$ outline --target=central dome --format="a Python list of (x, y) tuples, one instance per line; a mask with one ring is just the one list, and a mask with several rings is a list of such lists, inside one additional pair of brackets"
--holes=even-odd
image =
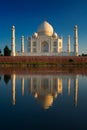
[(37, 32), (39, 35), (43, 35), (52, 36), (53, 34), (53, 27), (46, 21), (45, 21), (38, 27)]

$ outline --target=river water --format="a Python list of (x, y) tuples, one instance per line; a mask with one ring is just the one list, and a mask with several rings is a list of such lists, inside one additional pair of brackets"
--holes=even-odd
[(0, 130), (30, 130), (28, 129), (33, 130), (33, 129), (38, 130), (43, 130), (41, 129), (50, 130), (50, 129), (57, 130), (55, 129), (64, 130), (68, 129), (69, 130), (74, 129), (72, 130), (77, 130), (81, 129), (82, 130), (87, 129), (87, 76), (85, 73), (84, 75), (80, 73), (81, 74), (67, 73), (50, 73), (46, 74), (40, 73), (18, 73), (14, 72), (11, 74), (0, 74)]

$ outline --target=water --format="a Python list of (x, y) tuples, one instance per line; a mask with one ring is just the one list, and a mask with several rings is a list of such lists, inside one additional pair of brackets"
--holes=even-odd
[(72, 130), (70, 129), (76, 130), (83, 129), (87, 129), (87, 75), (68, 73), (70, 74), (64, 73), (51, 73), (47, 74), (37, 73), (33, 73), (27, 74), (29, 73), (22, 74), (13, 72), (12, 74), (1, 74), (0, 77), (0, 130), (28, 130), (35, 129), (39, 130), (43, 129), (50, 130), (48, 129), (59, 130), (65, 129)]

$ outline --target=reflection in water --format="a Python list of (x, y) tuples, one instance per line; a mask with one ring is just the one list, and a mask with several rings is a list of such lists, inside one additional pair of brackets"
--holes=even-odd
[(74, 100), (75, 106), (77, 106), (78, 98), (78, 76), (75, 76), (74, 79)]
[(24, 94), (24, 77), (22, 75), (21, 79), (21, 83), (22, 91), (22, 97)]
[(16, 100), (15, 96), (16, 86), (16, 74), (13, 74), (12, 77), (12, 103), (14, 106), (16, 101), (14, 100)]
[(0, 75), (0, 79), (1, 81), (1, 77)]
[(62, 94), (62, 78), (58, 78), (57, 76), (30, 76), (28, 80), (29, 84), (29, 87), (30, 91), (37, 100), (43, 107), (44, 109), (48, 109), (51, 105), (52, 107), (53, 101), (53, 99), (57, 97), (59, 95), (57, 94)]
[[(54, 75), (28, 75), (27, 78), (28, 85), (29, 89), (29, 91), (34, 97), (41, 105), (44, 109), (46, 109), (50, 108), (51, 105), (52, 107), (54, 99), (58, 97), (58, 95), (63, 94), (63, 80), (65, 80), (63, 76), (61, 75), (62, 76)], [(67, 89), (68, 95), (70, 95), (71, 79), (72, 77), (73, 79), (74, 91), (74, 102), (75, 106), (77, 106), (78, 100), (78, 75), (72, 76), (68, 75), (70, 76), (67, 76)], [(12, 104), (15, 105), (16, 101), (16, 74), (13, 74), (12, 77)], [(22, 74), (21, 79), (22, 96), (23, 94), (24, 96), (24, 82), (25, 78)]]
[(68, 91), (68, 95), (70, 95), (70, 83), (71, 79), (69, 78), (68, 77), (67, 83)]
[(10, 80), (11, 78), (11, 75), (4, 75), (4, 81), (7, 85)]

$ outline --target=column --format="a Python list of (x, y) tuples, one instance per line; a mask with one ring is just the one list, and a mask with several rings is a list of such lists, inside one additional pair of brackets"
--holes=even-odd
[(68, 53), (70, 53), (70, 36), (69, 34), (68, 39), (67, 50)]
[(24, 53), (24, 36), (22, 36), (21, 41), (21, 52)]
[(31, 39), (31, 44), (30, 51), (32, 54), (33, 50), (32, 41), (32, 36)]
[(77, 56), (78, 56), (78, 29), (77, 24), (74, 28), (74, 55)]
[(12, 26), (12, 37), (11, 50), (11, 56), (15, 56), (16, 55), (15, 50), (15, 26)]

